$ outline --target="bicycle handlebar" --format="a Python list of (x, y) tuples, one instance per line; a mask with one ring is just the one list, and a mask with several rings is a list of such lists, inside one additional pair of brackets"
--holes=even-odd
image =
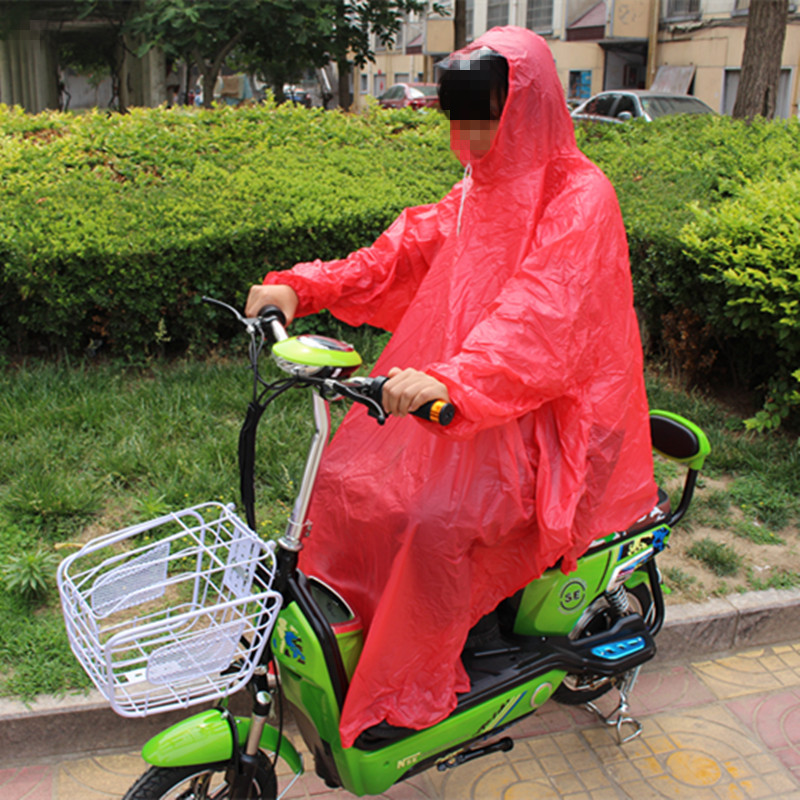
[(275, 342), (284, 340), (289, 337), (285, 329), (286, 323), (286, 317), (283, 311), (279, 307), (272, 305), (266, 305), (259, 310), (257, 316), (262, 325), (266, 323), (268, 330), (263, 332)]
[[(366, 399), (366, 404), (372, 415), (377, 417), (381, 425), (384, 420), (374, 412), (373, 402), (383, 409), (382, 400), (383, 386), (389, 379), (383, 375), (370, 378), (359, 377), (341, 381), (325, 380), (329, 388), (341, 390), (345, 388), (347, 396), (358, 402), (363, 402), (362, 398)], [(278, 307), (273, 305), (266, 305), (260, 309), (257, 316), (263, 333), (273, 342), (282, 341), (287, 338), (285, 313)], [(446, 426), (452, 422), (455, 412), (453, 405), (442, 400), (434, 400), (426, 403), (416, 410), (409, 413), (423, 420)]]
[[(424, 403), (421, 407), (409, 413), (426, 421), (437, 423), (443, 426), (447, 426), (452, 422), (455, 412), (455, 407), (450, 403), (440, 400), (435, 400)], [(390, 379), (385, 376), (377, 376), (367, 380), (371, 382), (365, 386), (365, 393), (376, 402), (382, 405), (382, 396), (384, 384)]]

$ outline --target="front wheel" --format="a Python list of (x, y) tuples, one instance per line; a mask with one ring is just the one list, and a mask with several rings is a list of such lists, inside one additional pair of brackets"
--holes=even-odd
[[(185, 767), (152, 767), (145, 772), (127, 792), (122, 800), (231, 800), (230, 787), (225, 778), (228, 762), (199, 765)], [(263, 753), (259, 752), (257, 769), (253, 781), (252, 800), (275, 800), (277, 793), (277, 782), (272, 765)]]

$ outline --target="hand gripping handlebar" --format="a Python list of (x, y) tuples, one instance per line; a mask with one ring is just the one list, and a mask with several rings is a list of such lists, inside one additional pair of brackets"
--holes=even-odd
[[(426, 403), (410, 413), (419, 418), (445, 426), (449, 425), (452, 421), (455, 413), (455, 407), (450, 403), (440, 400), (434, 400)], [(383, 386), (389, 379), (385, 376), (376, 376), (371, 379), (371, 383), (367, 386), (364, 393), (382, 405)]]
[[(258, 318), (261, 323), (262, 330), (272, 341), (280, 341), (287, 338), (285, 328), (286, 318), (281, 309), (273, 305), (265, 305), (258, 313)], [(434, 400), (426, 403), (411, 413), (418, 418), (445, 426), (449, 425), (452, 421), (456, 410), (453, 405), (442, 400)], [(370, 378), (353, 378), (350, 388), (357, 388), (358, 392), (382, 406), (382, 395), (384, 385), (389, 379), (383, 375)], [(352, 394), (348, 393), (353, 399), (357, 399)]]

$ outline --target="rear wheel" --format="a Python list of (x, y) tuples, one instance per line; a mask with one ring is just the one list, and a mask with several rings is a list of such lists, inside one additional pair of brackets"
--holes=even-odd
[[(553, 694), (553, 700), (566, 705), (580, 705), (591, 702), (607, 693), (614, 685), (614, 678), (592, 675), (567, 674), (561, 684)], [(573, 641), (604, 632), (610, 629), (619, 617), (604, 595), (600, 595), (587, 609), (569, 636)], [(651, 626), (655, 609), (650, 591), (646, 584), (640, 584), (632, 589), (626, 589), (630, 608), (629, 613), (636, 613), (641, 615), (646, 625)]]
[[(123, 800), (230, 800), (230, 787), (225, 778), (228, 763), (224, 762), (186, 767), (152, 767), (143, 774), (124, 796)], [(253, 781), (252, 800), (274, 800), (277, 796), (277, 782), (272, 765), (263, 753), (258, 753), (258, 766)]]

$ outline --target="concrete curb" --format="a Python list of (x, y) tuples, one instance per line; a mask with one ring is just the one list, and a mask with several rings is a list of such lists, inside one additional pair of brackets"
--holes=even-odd
[[(98, 691), (91, 691), (84, 695), (70, 695), (61, 697), (41, 696), (28, 706), (17, 700), (0, 700), (0, 768), (27, 763), (46, 761), (67, 754), (104, 750), (135, 749), (156, 733), (187, 716), (187, 711), (172, 712), (142, 719), (122, 719), (113, 712)], [(688, 659), (694, 660), (725, 651), (778, 643), (800, 638), (800, 590), (769, 590), (729, 596), (700, 604), (668, 605), (665, 625), (657, 638), (658, 654), (654, 663), (666, 663)], [(231, 699), (231, 709), (237, 713), (249, 714), (249, 700), (244, 692)], [(198, 705), (188, 713), (194, 713), (204, 708)]]

